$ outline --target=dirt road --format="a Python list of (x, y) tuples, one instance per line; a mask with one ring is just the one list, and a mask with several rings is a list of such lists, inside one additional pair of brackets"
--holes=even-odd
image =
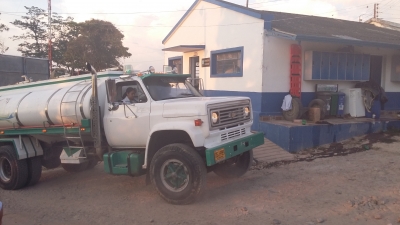
[(208, 176), (208, 186), (203, 199), (191, 205), (177, 206), (168, 204), (159, 197), (153, 187), (145, 185), (145, 177), (134, 178), (108, 175), (102, 171), (102, 164), (98, 165), (95, 169), (78, 174), (69, 174), (60, 168), (43, 172), (40, 183), (33, 187), (15, 191), (0, 190), (0, 200), (4, 202), (5, 207), (4, 224), (175, 224), (325, 224), (340, 225), (338, 224), (389, 225), (400, 224), (400, 141), (400, 136), (396, 135), (386, 143), (374, 143), (370, 150), (344, 156), (337, 156), (293, 163), (265, 169), (255, 168), (240, 179), (228, 180), (219, 178), (211, 172)]

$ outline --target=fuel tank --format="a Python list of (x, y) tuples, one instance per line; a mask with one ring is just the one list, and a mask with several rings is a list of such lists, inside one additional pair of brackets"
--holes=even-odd
[[(0, 129), (5, 129), (19, 127), (34, 127), (72, 125), (76, 125), (81, 123), (81, 119), (90, 119), (90, 100), (92, 93), (91, 75), (83, 75), (74, 77), (48, 80), (30, 83), (0, 87)], [(101, 115), (104, 107), (106, 96), (105, 80), (116, 76), (116, 74), (106, 74), (100, 75), (97, 82)]]

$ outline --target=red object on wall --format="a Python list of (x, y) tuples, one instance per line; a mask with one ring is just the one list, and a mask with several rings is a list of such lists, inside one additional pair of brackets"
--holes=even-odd
[(291, 46), (290, 61), (290, 93), (293, 97), (297, 97), (300, 98), (301, 96), (301, 83), (302, 77), (301, 72), (302, 74), (301, 54), (302, 56), (301, 46), (296, 44), (292, 44)]

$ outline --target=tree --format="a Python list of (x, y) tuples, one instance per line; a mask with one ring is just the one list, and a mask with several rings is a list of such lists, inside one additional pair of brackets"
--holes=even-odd
[(12, 39), (15, 40), (22, 40), (24, 41), (17, 46), (19, 46), (18, 50), (25, 56), (41, 58), (47, 58), (47, 23), (44, 21), (47, 16), (44, 10), (34, 6), (30, 7), (23, 6), (28, 10), (25, 16), (21, 16), (22, 20), (16, 19), (12, 24), (23, 30), (26, 30), (26, 32), (19, 36), (13, 36)]
[(62, 67), (67, 67), (67, 63), (64, 56), (65, 52), (66, 52), (69, 41), (74, 39), (78, 36), (78, 32), (77, 23), (73, 21), (73, 17), (68, 17), (65, 19), (57, 14), (53, 12), (52, 19), (52, 59), (59, 67), (64, 66)]
[[(22, 52), (23, 55), (32, 57), (47, 58), (48, 56), (48, 26), (49, 28), (48, 19), (48, 15), (45, 10), (33, 6), (29, 7), (24, 6), (28, 11), (26, 16), (22, 16), (22, 20), (15, 20), (12, 24), (27, 32), (19, 36), (13, 36), (13, 40), (23, 40), (24, 42), (19, 44), (18, 51)], [(52, 13), (51, 18), (52, 57), (53, 61), (59, 66), (65, 66), (65, 62), (63, 60), (63, 55), (66, 50), (66, 44), (71, 37), (70, 32), (71, 27), (70, 24), (74, 22), (72, 17), (64, 18), (56, 13)]]
[(89, 62), (98, 70), (103, 70), (108, 68), (121, 66), (117, 58), (126, 57), (130, 57), (131, 53), (128, 52), (128, 48), (123, 46), (122, 41), (124, 36), (111, 22), (93, 19), (77, 24), (78, 34), (74, 40), (70, 40), (65, 55), (65, 60), (72, 68), (84, 68), (84, 62)]
[[(9, 48), (4, 45), (4, 41), (3, 43), (0, 39), (0, 54), (4, 54)], [(1, 23), (0, 24), (0, 32), (7, 31), (10, 29), (5, 25)], [(1, 12), (0, 14), (1, 16)]]

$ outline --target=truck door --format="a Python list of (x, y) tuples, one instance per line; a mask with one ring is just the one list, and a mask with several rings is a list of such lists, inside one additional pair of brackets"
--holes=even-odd
[[(106, 137), (110, 146), (118, 148), (141, 148), (146, 146), (149, 131), (150, 113), (150, 102), (145, 93), (140, 83), (136, 81), (119, 82), (115, 87), (116, 91), (116, 95), (108, 99), (116, 99), (116, 102), (113, 102), (115, 108), (110, 110), (105, 110), (105, 115), (103, 120)], [(126, 96), (125, 94), (127, 90), (132, 90), (132, 88), (136, 90), (136, 92), (134, 100), (127, 103), (122, 102)]]

